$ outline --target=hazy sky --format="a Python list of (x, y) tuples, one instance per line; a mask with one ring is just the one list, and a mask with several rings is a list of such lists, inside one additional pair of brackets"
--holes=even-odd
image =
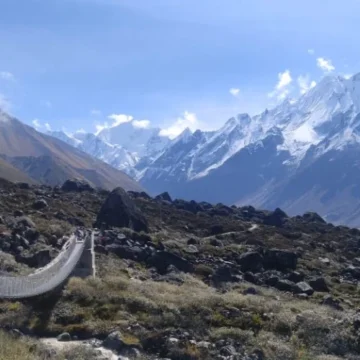
[(142, 126), (150, 124), (160, 126), (170, 134), (175, 134), (185, 127), (209, 129), (217, 128), (233, 115), (243, 112), (257, 113), (289, 96), (296, 97), (310, 87), (326, 73), (349, 75), (360, 70), (360, 48), (358, 44), (360, 4), (358, 0), (296, 1), (278, 0), (0, 0), (0, 104), (23, 121), (53, 128), (74, 131), (81, 128), (94, 132), (96, 127), (132, 117)]

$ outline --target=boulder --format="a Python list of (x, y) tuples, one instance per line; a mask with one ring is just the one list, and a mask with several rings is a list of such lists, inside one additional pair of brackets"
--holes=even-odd
[(193, 272), (194, 270), (193, 266), (190, 262), (183, 258), (177, 255), (164, 250), (165, 251), (158, 251), (147, 259), (146, 261), (150, 266), (154, 266), (160, 273), (166, 273), (168, 266), (173, 265), (179, 270), (185, 272)]
[(222, 265), (216, 269), (212, 277), (212, 278), (215, 283), (230, 282), (234, 281), (235, 280), (234, 275), (230, 266), (226, 265)]
[(275, 286), (276, 288), (282, 291), (293, 292), (295, 285), (294, 283), (288, 280), (284, 280), (282, 279), (278, 281)]
[(94, 192), (95, 189), (88, 183), (85, 181), (81, 179), (70, 179), (66, 181), (65, 182), (60, 189), (65, 192), (82, 192), (86, 191), (90, 192)]
[(22, 210), (16, 209), (18, 210), (14, 210), (13, 214), (15, 218), (16, 217), (21, 217), (25, 214), (24, 213)]
[(15, 219), (15, 224), (16, 228), (22, 227), (27, 228), (36, 228), (36, 226), (34, 222), (28, 217), (24, 216), (20, 216)]
[(296, 271), (292, 271), (287, 277), (287, 279), (293, 282), (298, 283), (304, 280), (304, 274)]
[(215, 224), (217, 225), (213, 225), (210, 229), (210, 235), (217, 235), (223, 233), (224, 233), (224, 229), (222, 225), (221, 225)]
[(23, 263), (33, 268), (38, 268), (46, 266), (51, 260), (50, 251), (48, 250), (41, 250), (36, 253), (32, 255), (29, 255), (25, 256), (20, 254), (16, 255), (17, 256), (15, 258), (17, 262)]
[(279, 227), (283, 226), (284, 223), (288, 217), (286, 213), (280, 209), (278, 208), (275, 209), (275, 210), (264, 218), (263, 223), (266, 225)]
[(120, 351), (124, 348), (125, 344), (123, 340), (122, 339), (122, 335), (120, 331), (115, 331), (111, 333), (107, 336), (107, 337), (103, 342), (103, 347), (107, 348), (114, 351)]
[(172, 201), (172, 200), (168, 192), (164, 192), (160, 194), (155, 197), (156, 200), (167, 201), (171, 203)]
[(248, 252), (241, 254), (239, 258), (237, 258), (237, 262), (241, 267), (242, 272), (250, 271), (254, 272), (258, 271), (262, 268), (263, 258), (261, 254), (257, 252), (253, 251), (252, 252)]
[(300, 282), (296, 284), (295, 283), (294, 289), (294, 293), (299, 294), (304, 293), (310, 296), (311, 295), (314, 293), (314, 290), (308, 283), (304, 282)]
[(276, 269), (280, 271), (285, 271), (290, 269), (295, 270), (297, 266), (298, 255), (294, 252), (290, 251), (274, 249), (271, 249), (264, 252), (264, 267), (271, 269)]
[(65, 333), (60, 334), (57, 338), (58, 341), (63, 342), (67, 341), (71, 341), (71, 337), (69, 333), (65, 332)]
[(330, 295), (325, 295), (321, 303), (323, 305), (325, 305), (333, 308), (337, 310), (343, 310), (342, 306), (340, 305), (340, 301), (336, 299), (335, 299)]
[(326, 222), (321, 216), (314, 212), (307, 212), (303, 214), (302, 219), (307, 222), (310, 223), (318, 223), (325, 224)]
[(324, 278), (322, 277), (314, 277), (309, 280), (309, 284), (315, 291), (320, 292), (328, 292), (329, 290), (328, 286)]
[(360, 280), (360, 267), (356, 267), (352, 265), (349, 265), (349, 266), (342, 270), (342, 274), (345, 275), (347, 275), (353, 278), (353, 279)]
[(99, 228), (104, 227), (125, 227), (130, 228), (138, 232), (143, 231), (147, 232), (148, 228), (147, 221), (140, 211), (135, 205), (134, 201), (133, 201), (123, 188), (118, 187), (110, 193), (102, 206), (96, 220), (95, 226)]
[(39, 199), (35, 201), (32, 206), (34, 208), (32, 209), (39, 210), (43, 209), (47, 207), (48, 207), (48, 206), (47, 202), (43, 199)]

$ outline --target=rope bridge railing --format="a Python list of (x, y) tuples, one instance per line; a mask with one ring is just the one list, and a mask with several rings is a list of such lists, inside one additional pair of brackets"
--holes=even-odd
[(36, 296), (50, 291), (62, 284), (72, 273), (80, 259), (84, 250), (85, 244), (85, 240), (78, 241), (77, 237), (73, 235), (64, 246), (62, 251), (53, 261), (43, 268), (42, 268), (27, 276), (0, 276), (0, 298), (10, 298), (14, 299), (19, 298), (26, 298)]

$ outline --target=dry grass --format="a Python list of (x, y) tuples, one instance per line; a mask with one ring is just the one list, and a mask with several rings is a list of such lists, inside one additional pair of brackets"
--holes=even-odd
[[(203, 339), (214, 341), (221, 339), (232, 339), (243, 344), (247, 349), (262, 348), (269, 360), (276, 360), (280, 358), (286, 360), (309, 360), (321, 355), (343, 356), (359, 351), (351, 329), (352, 313), (336, 311), (328, 307), (318, 305), (309, 301), (297, 300), (291, 296), (274, 290), (257, 288), (259, 295), (242, 295), (246, 284), (241, 284), (226, 293), (220, 293), (215, 289), (188, 274), (183, 274), (184, 283), (179, 286), (164, 282), (142, 281), (130, 278), (127, 272), (118, 270), (117, 276), (108, 276), (101, 279), (86, 279), (72, 278), (67, 285), (60, 300), (51, 311), (51, 315), (47, 324), (47, 330), (55, 332), (67, 331), (73, 334), (107, 334), (115, 328), (121, 330), (130, 345), (141, 343), (154, 330), (161, 332), (173, 328), (181, 328), (191, 330)], [(24, 317), (24, 305), (4, 303), (2, 307), (7, 310), (1, 316), (14, 324)], [(138, 323), (144, 328), (138, 332), (129, 332), (129, 325)], [(203, 358), (192, 348), (184, 350), (195, 359)], [(33, 313), (32, 323), (37, 324), (42, 321)]]
[(40, 360), (40, 357), (36, 354), (34, 352), (35, 349), (33, 343), (26, 340), (20, 340), (13, 337), (5, 333), (0, 331), (0, 360)]

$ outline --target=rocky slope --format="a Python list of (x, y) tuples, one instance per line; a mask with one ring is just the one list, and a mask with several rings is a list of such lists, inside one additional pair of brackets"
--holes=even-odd
[(44, 134), (38, 132), (34, 129), (9, 116), (0, 110), (0, 156), (2, 160), (9, 164), (8, 167), (15, 167), (18, 171), (9, 173), (8, 179), (21, 181), (31, 178), (35, 182), (39, 182), (52, 185), (59, 185), (69, 178), (74, 177), (85, 179), (95, 186), (111, 189), (117, 186), (122, 186), (129, 190), (140, 190), (141, 186), (134, 181), (127, 175), (103, 162), (59, 140)]
[[(61, 339), (79, 338), (96, 347), (102, 345), (120, 356), (155, 359), (239, 359), (243, 360), (358, 359), (360, 352), (359, 288), (360, 274), (360, 230), (329, 224), (314, 212), (290, 218), (282, 210), (262, 211), (249, 206), (240, 207), (172, 199), (167, 193), (153, 199), (145, 193), (128, 192), (118, 189), (112, 192), (96, 190), (82, 184), (69, 182), (62, 188), (35, 185), (13, 184), (2, 181), (0, 188), (1, 215), (0, 236), (0, 264), (2, 272), (21, 273), (31, 272), (31, 267), (43, 266), (45, 251), (48, 261), (55, 256), (74, 227), (89, 231), (94, 224), (102, 228), (95, 230), (97, 279), (71, 279), (65, 287), (56, 293), (23, 302), (1, 301), (0, 306), (0, 325), (8, 329), (14, 327), (29, 335), (53, 337), (65, 332)], [(142, 233), (130, 228), (141, 224)], [(97, 359), (99, 355), (90, 355), (86, 358)]]

